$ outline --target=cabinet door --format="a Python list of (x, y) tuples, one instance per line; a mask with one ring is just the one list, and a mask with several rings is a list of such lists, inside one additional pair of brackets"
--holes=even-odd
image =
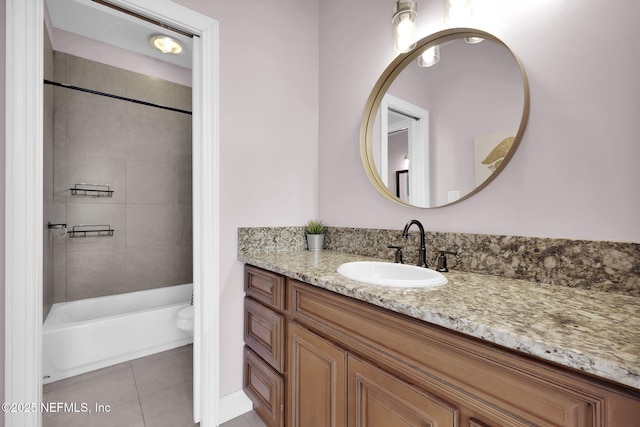
[(348, 407), (349, 427), (398, 427), (402, 426), (429, 427), (451, 427), (458, 426), (459, 411), (449, 404), (426, 392), (414, 387), (391, 375), (349, 354), (348, 359)]
[(288, 323), (288, 345), (289, 349), (288, 366), (288, 397), (289, 427), (345, 427), (346, 420), (346, 352), (328, 341), (294, 323)]

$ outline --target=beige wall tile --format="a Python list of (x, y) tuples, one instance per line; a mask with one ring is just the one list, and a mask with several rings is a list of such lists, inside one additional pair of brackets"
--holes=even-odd
[(136, 248), (147, 249), (159, 247), (167, 247), (174, 246), (176, 242), (175, 219), (175, 210), (174, 205), (127, 205), (126, 210), (126, 220), (127, 248)]
[(75, 154), (94, 155), (121, 158), (126, 158), (126, 136), (129, 132), (126, 128), (126, 109), (122, 106), (123, 101), (112, 99), (75, 91), (69, 91), (66, 95), (68, 103), (66, 109), (66, 149)]
[(176, 265), (175, 267), (176, 277), (175, 279), (177, 284), (193, 283), (193, 250), (192, 245), (183, 245), (179, 246), (175, 246)]
[(175, 84), (170, 82), (129, 71), (127, 73), (126, 96), (131, 98), (164, 106), (175, 108), (176, 103)]
[(127, 116), (126, 126), (128, 131), (127, 138), (127, 158), (150, 161), (173, 161), (176, 155), (185, 150), (178, 145), (184, 136), (184, 126), (177, 117), (180, 113), (137, 104), (128, 103), (126, 106)]
[(126, 71), (122, 69), (71, 55), (66, 54), (66, 77), (67, 81), (63, 83), (120, 96), (126, 96)]
[(68, 90), (62, 88), (54, 87), (54, 121), (53, 136), (54, 188), (54, 201), (65, 201), (66, 194), (58, 192), (58, 184), (64, 181), (68, 172), (66, 154), (67, 156), (67, 119), (67, 106), (66, 108)]
[(192, 204), (192, 161), (191, 152), (187, 155), (178, 155), (176, 161), (176, 203), (181, 204)]
[(67, 252), (66, 258), (67, 274), (67, 297), (68, 301), (122, 293), (130, 291), (125, 282), (127, 261), (126, 249), (117, 249), (115, 250), (85, 251)]
[(129, 291), (141, 290), (161, 287), (176, 284), (175, 253), (174, 247), (154, 248), (142, 247), (144, 248), (131, 248), (127, 249), (126, 263), (126, 281)]
[(127, 162), (127, 198), (126, 200), (128, 204), (174, 204), (176, 201), (176, 171), (175, 162), (158, 162), (135, 160), (128, 159)]
[(53, 81), (60, 83), (66, 83), (67, 79), (66, 74), (66, 62), (67, 54), (58, 51), (54, 51), (54, 66)]
[(192, 88), (187, 86), (176, 84), (175, 87), (176, 99), (175, 108), (188, 111), (192, 111)]
[(193, 224), (192, 217), (193, 213), (191, 204), (185, 204), (183, 205), (175, 205), (175, 222), (176, 244), (183, 246), (184, 245), (192, 245)]
[(173, 113), (172, 118), (171, 127), (168, 132), (175, 144), (176, 150), (176, 155), (181, 156), (191, 156), (192, 150), (192, 116), (182, 113)]
[(55, 303), (67, 301), (66, 281), (67, 279), (66, 256), (66, 237), (54, 238), (53, 261), (53, 302)]

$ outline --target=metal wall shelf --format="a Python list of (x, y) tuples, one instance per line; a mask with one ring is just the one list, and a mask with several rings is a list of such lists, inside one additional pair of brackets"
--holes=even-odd
[(75, 184), (75, 186), (71, 188), (70, 187), (71, 195), (77, 196), (100, 197), (112, 197), (114, 191), (110, 190), (110, 186), (107, 184), (95, 184), (79, 183), (81, 184)]
[(98, 237), (110, 237), (114, 235), (114, 229), (112, 229), (110, 225), (77, 225), (72, 227), (72, 230), (69, 230), (67, 234), (69, 238), (75, 238)]

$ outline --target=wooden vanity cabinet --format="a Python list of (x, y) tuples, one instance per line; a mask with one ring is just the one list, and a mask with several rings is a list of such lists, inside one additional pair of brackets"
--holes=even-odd
[(245, 307), (245, 390), (254, 403), (255, 410), (269, 426), (306, 427), (385, 427), (408, 426), (495, 427), (640, 427), (640, 392), (474, 338), (257, 268), (246, 265), (245, 286), (247, 296)]
[(428, 393), (400, 380), (293, 322), (289, 322), (288, 330), (289, 360), (288, 392), (289, 426), (302, 427), (324, 426), (339, 427), (347, 426), (362, 427), (425, 426), (457, 427), (458, 414), (456, 408)]
[[(349, 427), (440, 426), (487, 427), (547, 426), (562, 427), (640, 427), (640, 393), (510, 350), (294, 280), (287, 279), (287, 316), (289, 323), (288, 391), (302, 396), (289, 396), (290, 425), (299, 427), (340, 426), (345, 416)], [(339, 388), (345, 356), (346, 360), (346, 414), (331, 413), (330, 408), (341, 408), (343, 395)], [(332, 416), (304, 418), (319, 421), (300, 424), (299, 414), (312, 413), (313, 409)], [(330, 358), (325, 351), (313, 351), (321, 348), (332, 348), (336, 351)], [(309, 351), (299, 351), (300, 342), (304, 342)]]

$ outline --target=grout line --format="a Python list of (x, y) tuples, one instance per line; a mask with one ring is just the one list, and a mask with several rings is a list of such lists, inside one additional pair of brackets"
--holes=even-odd
[(138, 403), (140, 410), (142, 418), (143, 424), (146, 427), (147, 423), (146, 423), (144, 411), (142, 405), (136, 377), (134, 367), (132, 362), (131, 365), (131, 371), (134, 382), (135, 388), (136, 388), (136, 392), (138, 399)]

